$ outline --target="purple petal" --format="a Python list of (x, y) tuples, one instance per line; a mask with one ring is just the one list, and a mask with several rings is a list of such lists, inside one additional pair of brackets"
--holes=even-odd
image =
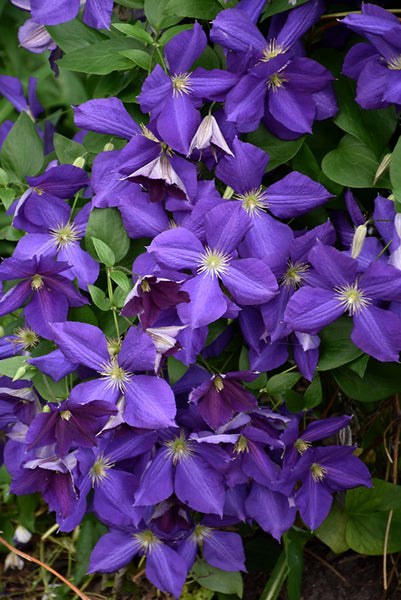
[[(276, 539), (280, 541), (282, 534), (289, 529), (290, 529), (295, 519), (296, 513), (295, 507), (290, 506), (289, 498), (283, 494), (271, 490), (255, 482), (252, 485), (251, 491), (245, 503), (246, 510), (251, 517), (257, 521), (264, 531), (268, 532)], [(265, 507), (269, 507), (268, 511)]]
[(224, 531), (214, 531), (210, 536), (206, 535), (203, 542), (203, 548), (205, 560), (211, 565), (223, 570), (236, 572), (241, 570), (245, 571), (245, 556), (241, 536), (235, 533)]
[(164, 49), (164, 53), (166, 58), (166, 63), (170, 72), (174, 74), (179, 74), (188, 72), (190, 68), (203, 51), (207, 44), (207, 37), (199, 23), (195, 22), (193, 29), (184, 31), (173, 37), (166, 45)]
[(390, 311), (373, 306), (370, 306), (354, 316), (354, 327), (351, 338), (355, 345), (359, 347), (366, 353), (380, 361), (387, 362), (393, 361), (398, 362), (401, 349), (401, 322), (399, 318)]
[(92, 99), (78, 106), (73, 107), (75, 112), (74, 119), (75, 125), (79, 127), (100, 133), (115, 135), (129, 140), (133, 136), (141, 133), (141, 130), (126, 110), (120, 99), (114, 97), (103, 99)]
[(75, 18), (78, 13), (80, 5), (79, 0), (51, 0), (51, 3), (47, 0), (31, 0), (31, 11), (32, 17), (35, 21), (44, 25), (55, 25), (69, 21)]
[(344, 309), (335, 297), (333, 292), (328, 290), (305, 287), (295, 292), (291, 299), (289, 300), (285, 314), (285, 321), (294, 330), (309, 333), (313, 335), (317, 334), (321, 329), (338, 318), (344, 311)]
[(157, 120), (157, 125), (160, 136), (171, 148), (185, 155), (188, 153), (189, 148), (191, 141), (200, 122), (201, 118), (199, 111), (195, 109), (187, 95), (178, 93), (177, 95), (172, 94), (165, 100), (161, 111)]
[(175, 426), (176, 405), (174, 394), (167, 382), (161, 378), (144, 375), (133, 376), (126, 387), (125, 392), (126, 404), (124, 414), (125, 421), (131, 426), (149, 429)]
[(269, 158), (268, 154), (261, 149), (251, 144), (243, 142), (236, 137), (233, 142), (234, 157), (224, 156), (219, 162), (216, 168), (216, 176), (226, 184), (233, 188), (237, 193), (244, 194), (260, 186)]
[(221, 276), (223, 282), (230, 292), (235, 302), (245, 305), (257, 305), (268, 301), (276, 295), (278, 291), (278, 287), (276, 279), (265, 263), (258, 259), (251, 258), (232, 261), (226, 275), (224, 272)]
[(100, 572), (111, 573), (117, 571), (128, 564), (137, 553), (138, 547), (133, 542), (131, 534), (119, 531), (113, 531), (102, 536), (93, 550), (90, 559), (88, 573)]
[(242, 208), (241, 204), (235, 201), (231, 201), (217, 206), (209, 211), (205, 216), (205, 226), (207, 242), (209, 247), (223, 252), (229, 254), (235, 250), (240, 242), (252, 226), (252, 222), (250, 218)]
[(178, 314), (183, 323), (188, 324), (193, 328), (203, 327), (223, 316), (227, 309), (227, 298), (221, 290), (218, 279), (208, 275), (201, 274), (189, 280), (182, 285), (181, 290), (186, 292), (190, 295), (191, 302), (178, 304)]
[(170, 497), (173, 492), (173, 463), (169, 456), (167, 448), (158, 452), (145, 471), (141, 479), (140, 485), (135, 497), (135, 505), (152, 505), (162, 501)]
[(173, 595), (176, 599), (180, 597), (186, 578), (188, 571), (184, 559), (174, 550), (165, 544), (157, 544), (147, 553), (146, 570), (146, 574), (149, 580), (159, 589)]
[(83, 20), (85, 24), (96, 29), (110, 29), (110, 23), (113, 5), (113, 0), (86, 0), (83, 16)]
[(277, 217), (286, 219), (301, 215), (326, 202), (332, 195), (320, 184), (314, 181), (307, 176), (294, 171), (266, 189), (268, 206), (269, 210)]
[(178, 498), (193, 509), (201, 512), (222, 515), (225, 495), (224, 491), (223, 478), (219, 473), (210, 467), (202, 457), (195, 455), (193, 457), (181, 460), (177, 463), (175, 479), (174, 490)]
[(109, 357), (106, 340), (101, 330), (94, 326), (86, 323), (70, 322), (64, 323), (54, 323), (52, 326), (52, 338), (68, 359), (72, 362), (81, 364), (89, 367), (97, 371), (101, 368), (102, 363), (107, 362)]

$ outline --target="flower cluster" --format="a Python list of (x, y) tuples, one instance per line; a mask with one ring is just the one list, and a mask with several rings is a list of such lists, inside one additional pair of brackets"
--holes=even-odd
[[(64, 165), (50, 159), (43, 174), (26, 178), (25, 191), (9, 208), (14, 227), (26, 233), (0, 267), (0, 317), (18, 311), (20, 329), (1, 338), (1, 357), (24, 356), (24, 367), (54, 383), (64, 379), (67, 391), (50, 398), (28, 376), (1, 377), (0, 424), (5, 433), (4, 462), (12, 477), (11, 493), (41, 492), (62, 531), (71, 532), (90, 511), (111, 530), (95, 544), (88, 572), (115, 572), (138, 555), (146, 557), (146, 575), (157, 587), (178, 597), (200, 549), (209, 565), (228, 571), (246, 570), (241, 537), (226, 527), (253, 521), (278, 540), (293, 524), (298, 511), (306, 526), (316, 530), (329, 513), (334, 493), (362, 485), (371, 486), (368, 469), (354, 453), (354, 446), (312, 445), (348, 426), (349, 416), (333, 417), (305, 424), (301, 414), (270, 406), (263, 375), (291, 361), (306, 381), (313, 381), (319, 359), (320, 331), (344, 314), (353, 321), (352, 341), (361, 351), (380, 361), (398, 361), (401, 344), (401, 223), (391, 200), (378, 195), (374, 211), (378, 235), (367, 235), (367, 225), (351, 192), (345, 195), (353, 226), (342, 212), (304, 228), (303, 215), (317, 212), (333, 197), (326, 187), (300, 171), (269, 172), (269, 154), (246, 139), (262, 122), (273, 135), (291, 141), (312, 130), (314, 122), (336, 115), (337, 105), (330, 71), (305, 55), (301, 38), (319, 19), (325, 8), (321, 0), (313, 0), (271, 19), (267, 37), (256, 26), (265, 2), (242, 0), (233, 8), (221, 10), (211, 25), (210, 37), (226, 59), (227, 69), (196, 66), (209, 41), (199, 22), (167, 41), (159, 61), (145, 79), (137, 99), (145, 124), (136, 122), (118, 97), (96, 98), (74, 107), (75, 124), (83, 135), (90, 131), (120, 140), (116, 150), (110, 140), (93, 161), (89, 178), (82, 161)], [(371, 41), (352, 47), (343, 72), (358, 79), (358, 100), (366, 109), (401, 102), (392, 94), (397, 68), (398, 21), (381, 8), (365, 5), (361, 16), (351, 15), (342, 22)], [(32, 2), (12, 2), (31, 11), (33, 21), (43, 27), (75, 18), (80, 2)], [(108, 26), (113, 2), (85, 2), (84, 23), (99, 28)], [(229, 349), (235, 356), (246, 343), (250, 366), (214, 367), (213, 359)], [(27, 109), (21, 86), (12, 78), (2, 78), (0, 90), (21, 112)], [(111, 218), (118, 228), (114, 245), (101, 237), (101, 229), (111, 232)], [(122, 260), (127, 256), (132, 266), (132, 285)], [(40, 112), (31, 86), (30, 111)], [(365, 88), (366, 78), (377, 84)]]

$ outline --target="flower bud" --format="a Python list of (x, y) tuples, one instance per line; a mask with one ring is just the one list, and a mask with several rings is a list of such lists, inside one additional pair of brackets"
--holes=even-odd
[(381, 176), (390, 166), (392, 157), (392, 153), (387, 153), (383, 158), (375, 174), (373, 185), (375, 185)]
[(18, 525), (15, 531), (14, 536), (14, 543), (25, 544), (27, 544), (30, 540), (32, 536), (32, 533), (22, 525)]
[(4, 571), (5, 571), (9, 568), (13, 569), (17, 569), (21, 570), (24, 566), (24, 562), (22, 558), (13, 552), (9, 552), (11, 553), (7, 554), (6, 558), (4, 562)]
[(83, 156), (79, 156), (72, 162), (73, 166), (78, 167), (82, 169), (85, 165), (85, 159)]
[(115, 148), (114, 144), (113, 144), (110, 142), (109, 142), (104, 145), (103, 150), (105, 152), (109, 151), (113, 151)]
[(361, 252), (367, 232), (367, 228), (366, 224), (358, 226), (355, 231), (352, 243), (351, 252), (351, 257), (355, 259), (358, 257)]

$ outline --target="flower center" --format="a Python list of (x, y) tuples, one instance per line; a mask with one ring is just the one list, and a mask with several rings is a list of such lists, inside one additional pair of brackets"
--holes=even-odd
[(176, 437), (172, 440), (165, 442), (165, 446), (167, 446), (168, 450), (168, 458), (173, 460), (173, 464), (176, 465), (178, 461), (186, 460), (194, 455), (194, 451), (193, 447), (185, 438), (185, 434), (181, 430), (180, 437)]
[(277, 55), (284, 54), (287, 50), (288, 49), (284, 49), (283, 45), (277, 45), (277, 44), (276, 40), (272, 40), (263, 50), (262, 52), (263, 56), (261, 60), (261, 62), (267, 62), (273, 58), (279, 56)]
[(309, 269), (309, 265), (306, 263), (301, 263), (297, 262), (293, 263), (289, 261), (288, 267), (286, 272), (282, 275), (281, 281), (282, 285), (288, 288), (292, 288), (296, 289), (302, 285), (302, 281)]
[(141, 283), (141, 288), (144, 293), (148, 293), (152, 290), (151, 289), (149, 282), (148, 283), (147, 279), (143, 279)]
[(313, 478), (315, 482), (319, 482), (323, 480), (327, 473), (327, 469), (326, 469), (317, 463), (313, 463), (310, 468), (311, 473)]
[(34, 274), (31, 280), (31, 289), (35, 291), (41, 289), (43, 286), (44, 285), (43, 280), (40, 274)]
[(148, 552), (150, 553), (154, 547), (162, 543), (160, 539), (149, 529), (144, 531), (133, 534), (132, 537), (139, 545), (141, 549), (145, 554)]
[(72, 415), (71, 411), (67, 410), (62, 410), (64, 411), (60, 411), (60, 414), (59, 412), (61, 418), (66, 421), (69, 421)]
[(195, 528), (194, 532), (190, 536), (193, 542), (196, 544), (196, 543), (200, 545), (202, 544), (204, 539), (207, 538), (211, 538), (212, 536), (213, 529), (209, 527), (199, 524), (194, 527)]
[(120, 338), (106, 338), (108, 352), (111, 359), (112, 359), (117, 356), (121, 348), (122, 342)]
[(224, 385), (222, 377), (221, 378), (218, 374), (214, 379), (213, 384), (214, 386), (217, 391), (217, 392), (221, 392), (224, 388)]
[(122, 392), (124, 392), (126, 385), (132, 377), (132, 373), (126, 371), (120, 367), (115, 357), (111, 357), (110, 361), (102, 363), (103, 370), (99, 371), (100, 375), (108, 380), (107, 388), (112, 388), (113, 390), (117, 388)]
[(63, 224), (59, 225), (55, 228), (50, 228), (50, 234), (54, 241), (54, 245), (56, 245), (58, 250), (60, 250), (71, 244), (76, 243), (81, 237), (75, 225), (69, 222), (64, 225)]
[(272, 91), (277, 91), (279, 88), (284, 87), (284, 82), (285, 84), (288, 80), (281, 76), (277, 73), (273, 73), (269, 78), (267, 84), (268, 90), (272, 89)]
[(248, 441), (246, 437), (242, 435), (240, 435), (240, 436), (234, 447), (234, 452), (237, 454), (241, 454), (245, 452), (249, 452), (249, 450)]
[(192, 87), (190, 83), (190, 73), (181, 73), (179, 74), (174, 74), (171, 79), (173, 86), (173, 96), (176, 96), (184, 94), (188, 94), (192, 91)]
[(255, 216), (260, 217), (261, 215), (261, 211), (263, 211), (268, 207), (267, 198), (261, 186), (258, 188), (254, 188), (242, 195), (236, 193), (235, 198), (241, 201), (244, 209), (248, 214), (251, 217)]
[(294, 445), (297, 450), (301, 455), (311, 446), (311, 442), (306, 441), (301, 438), (300, 438), (298, 439), (297, 439)]
[(390, 58), (387, 62), (387, 67), (392, 70), (401, 70), (401, 54), (397, 56)]
[(348, 311), (349, 315), (353, 316), (358, 314), (370, 304), (371, 304), (371, 300), (366, 296), (364, 291), (358, 288), (358, 283), (357, 281), (353, 284), (348, 284), (333, 288), (336, 292), (335, 298), (339, 301), (339, 305), (343, 307), (345, 311)]
[(39, 337), (31, 328), (27, 327), (21, 327), (14, 331), (14, 335), (16, 335), (18, 339), (13, 341), (18, 345), (23, 347), (23, 349), (27, 349), (35, 347), (39, 341)]
[(92, 487), (97, 486), (105, 480), (108, 476), (107, 471), (112, 468), (116, 464), (111, 461), (110, 457), (105, 458), (102, 453), (97, 459), (91, 468), (89, 472), (92, 482)]
[(209, 274), (213, 277), (215, 276), (219, 277), (223, 274), (226, 274), (228, 270), (228, 266), (230, 262), (230, 257), (222, 251), (216, 249), (212, 250), (208, 247), (207, 247), (204, 253), (201, 254), (199, 260), (197, 261), (200, 265), (197, 270), (198, 274), (203, 273)]

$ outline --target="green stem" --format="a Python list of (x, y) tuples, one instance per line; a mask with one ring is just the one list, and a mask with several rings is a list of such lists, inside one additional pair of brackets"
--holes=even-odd
[(120, 335), (118, 321), (116, 312), (116, 308), (114, 305), (114, 297), (111, 277), (110, 276), (110, 270), (111, 270), (108, 266), (106, 269), (107, 280), (107, 284), (109, 299), (111, 304), (111, 308), (115, 325), (117, 338), (120, 338)]

